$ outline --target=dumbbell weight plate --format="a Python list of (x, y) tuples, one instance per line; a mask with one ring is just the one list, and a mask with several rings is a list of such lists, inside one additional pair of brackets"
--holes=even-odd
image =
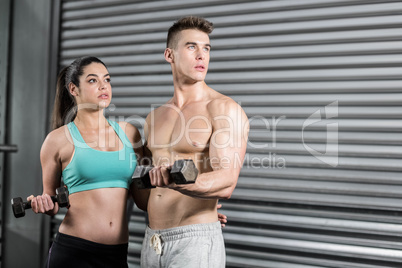
[(182, 159), (184, 160), (179, 160), (175, 161), (170, 172), (170, 175), (175, 183), (178, 184), (183, 184), (194, 183), (198, 175), (198, 170), (195, 166), (194, 162), (190, 159)]
[(56, 189), (56, 193), (57, 203), (58, 203), (60, 207), (65, 207), (69, 206), (69, 193), (67, 188), (65, 187), (60, 187)]
[(25, 210), (23, 206), (23, 201), (21, 197), (15, 197), (17, 198), (12, 198), (11, 202), (12, 206), (13, 213), (16, 218), (22, 217), (25, 216)]
[(151, 188), (155, 188), (155, 186), (152, 186), (150, 183), (149, 171), (154, 167), (151, 166), (138, 166), (135, 170), (133, 176), (132, 175), (133, 182), (138, 189), (144, 189)]

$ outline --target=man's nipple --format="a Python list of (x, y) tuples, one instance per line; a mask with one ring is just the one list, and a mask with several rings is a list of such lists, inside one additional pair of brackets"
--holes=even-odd
[(192, 146), (196, 147), (200, 147), (201, 145), (202, 144), (196, 141), (192, 141)]

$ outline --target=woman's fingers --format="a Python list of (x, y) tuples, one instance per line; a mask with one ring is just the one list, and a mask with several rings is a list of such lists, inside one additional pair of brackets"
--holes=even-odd
[(50, 195), (46, 194), (42, 195), (39, 195), (35, 197), (32, 195), (27, 198), (27, 201), (31, 201), (31, 207), (33, 212), (37, 214), (38, 213), (44, 213), (53, 209), (54, 208), (54, 204), (52, 200)]

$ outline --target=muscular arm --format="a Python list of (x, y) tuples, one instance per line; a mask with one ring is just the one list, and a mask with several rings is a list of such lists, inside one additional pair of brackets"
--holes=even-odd
[(247, 117), (241, 107), (233, 102), (228, 103), (219, 103), (211, 108), (213, 132), (211, 138), (209, 146), (209, 151), (210, 163), (213, 171), (201, 174), (197, 178), (196, 182), (192, 185), (175, 185), (174, 189), (184, 194), (200, 198), (229, 199), (236, 186), (239, 174), (243, 163), (247, 145), (248, 131), (249, 126)]
[[(213, 171), (200, 174), (194, 184), (182, 185), (177, 185), (173, 183), (166, 185), (170, 188), (193, 197), (209, 199), (229, 199), (236, 186), (241, 167), (243, 163), (247, 145), (248, 132), (249, 126), (247, 117), (239, 105), (232, 101), (228, 102), (222, 102), (210, 105), (211, 112), (213, 132), (211, 136), (209, 147), (209, 161)], [(165, 177), (167, 173), (163, 172)]]

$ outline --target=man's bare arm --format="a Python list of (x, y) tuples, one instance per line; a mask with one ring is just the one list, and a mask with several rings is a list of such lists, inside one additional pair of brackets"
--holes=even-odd
[(185, 185), (177, 185), (173, 183), (169, 184), (168, 187), (190, 196), (199, 198), (212, 199), (226, 199), (230, 198), (232, 193), (236, 186), (239, 175), (244, 159), (246, 151), (249, 126), (249, 123), (246, 115), (239, 105), (231, 100), (229, 103), (219, 103), (213, 106), (211, 110), (213, 131), (210, 141), (209, 152), (210, 163), (213, 171), (200, 174), (197, 178), (196, 183)]

